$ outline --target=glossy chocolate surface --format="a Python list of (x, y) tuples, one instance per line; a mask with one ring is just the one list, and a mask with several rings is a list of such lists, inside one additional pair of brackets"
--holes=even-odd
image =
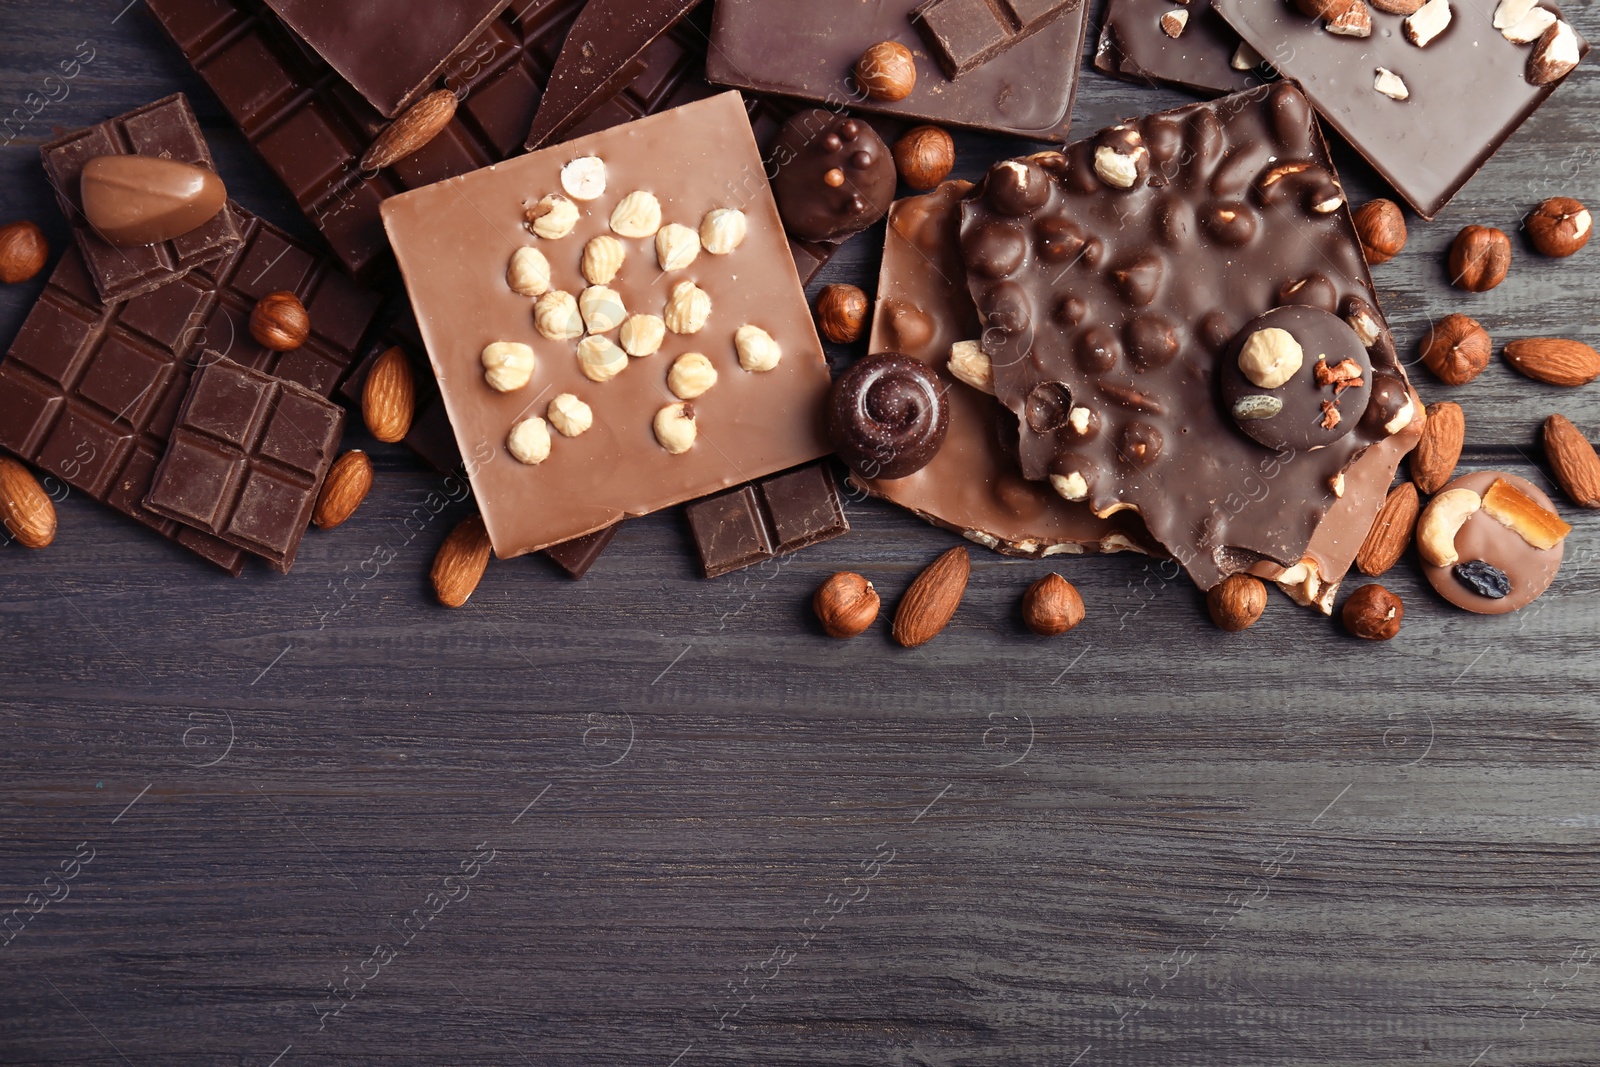
[[(1241, 91), (1266, 81), (1259, 67), (1240, 71), (1231, 66), (1242, 40), (1211, 6), (1210, 0), (1192, 0), (1180, 6), (1166, 0), (1109, 0), (1094, 57), (1094, 66), (1103, 72), (1134, 81), (1167, 83), (1205, 96)], [(1165, 15), (1179, 11), (1187, 13), (1188, 19), (1177, 39), (1163, 30), (1160, 19)]]
[[(1216, 398), (1216, 363), (1244, 324), (1281, 303), (1308, 302), (1347, 315), (1374, 302), (1371, 285), (1347, 209), (1326, 210), (1331, 167), (1308, 103), (1292, 85), (1285, 84), (1153, 116), (1044, 156), (998, 164), (963, 210), (963, 258), (993, 364), (998, 398), (1018, 417), (1022, 474), (1083, 492), (1101, 516), (1131, 508), (1204, 590), (1262, 560), (1289, 569), (1301, 563), (1313, 535), (1335, 501), (1336, 480), (1368, 446), (1389, 436), (1366, 420), (1334, 444), (1312, 452), (1270, 451), (1241, 433)], [(1107, 183), (1095, 168), (1135, 146), (1139, 178), (1126, 190)], [(1376, 370), (1402, 377), (1387, 329), (1373, 311), (1377, 334), (1370, 356)]]
[(713, 578), (843, 535), (850, 529), (834, 477), (826, 460), (746, 485), (735, 490), (691, 503), (684, 511), (707, 578)]
[(1084, 0), (981, 0), (924, 0), (910, 16), (948, 77), (955, 79), (991, 61), (1080, 5)]
[(873, 128), (863, 120), (819, 109), (806, 109), (795, 114), (782, 127), (768, 155), (773, 164), (772, 188), (787, 231), (802, 240), (817, 242), (841, 241), (883, 219), (894, 199), (898, 176), (889, 148)]
[(231, 214), (214, 212), (209, 221), (159, 243), (132, 246), (115, 243), (95, 231), (83, 209), (83, 171), (90, 162), (101, 157), (137, 155), (164, 158), (198, 167), (216, 175), (212, 156), (186, 97), (178, 93), (107, 121), (58, 138), (40, 148), (44, 167), (102, 300), (114, 302), (154, 290), (239, 247), (242, 238)]
[[(1326, 122), (1350, 142), (1424, 219), (1432, 219), (1556, 87), (1533, 85), (1524, 77), (1533, 45), (1512, 44), (1492, 26), (1496, 3), (1452, 4), (1453, 18), (1449, 27), (1423, 49), (1412, 45), (1402, 34), (1403, 17), (1372, 8), (1370, 38), (1336, 36), (1283, 0), (1213, 0), (1216, 9), (1244, 39), (1300, 85)], [(1374, 76), (1380, 66), (1401, 76), (1410, 98), (1400, 102), (1374, 90)]]
[[(490, 535), (500, 557), (515, 556), (601, 529), (627, 515), (647, 513), (818, 458), (829, 452), (819, 423), (830, 378), (740, 97), (732, 92), (396, 198), (385, 204), (384, 214), (433, 366)], [(611, 286), (628, 312), (661, 315), (672, 287), (690, 279), (711, 297), (711, 317), (695, 335), (668, 334), (660, 352), (634, 359), (612, 380), (597, 384), (580, 373), (574, 341), (550, 341), (535, 330), (531, 300), (506, 286), (506, 266), (516, 247), (536, 245), (549, 259), (554, 287), (576, 295), (587, 286), (578, 269), (586, 241), (606, 232), (612, 210), (633, 191), (650, 191), (661, 203), (662, 221), (697, 228), (708, 211), (736, 206), (748, 217), (746, 241), (728, 256), (703, 252), (684, 270), (660, 271), (652, 238), (622, 238), (628, 258)], [(607, 166), (606, 194), (581, 204), (576, 231), (558, 240), (537, 239), (524, 228), (524, 208), (561, 189), (559, 172), (570, 158), (597, 155)], [(685, 454), (669, 455), (654, 437), (651, 419), (674, 398), (666, 388), (667, 372), (678, 355), (702, 352), (719, 371), (716, 387), (693, 401), (699, 438)], [(518, 463), (505, 448), (512, 425), (568, 391), (593, 407), (594, 425), (582, 436), (554, 440), (550, 457), (536, 467)], [(538, 358), (531, 383), (513, 394), (496, 393), (486, 385), (480, 356), (486, 345), (502, 340), (529, 344)], [(779, 365), (766, 373), (743, 370), (734, 349), (734, 333), (745, 324), (765, 329), (783, 351)]]
[(949, 411), (945, 385), (927, 365), (902, 353), (884, 352), (862, 357), (835, 381), (828, 403), (829, 431), (836, 453), (857, 475), (884, 480), (903, 478), (923, 468), (940, 452), (948, 429)]
[[(1287, 305), (1267, 312), (1242, 328), (1219, 363), (1220, 399), (1238, 427), (1251, 438), (1270, 449), (1308, 450), (1333, 444), (1353, 430), (1367, 410), (1373, 382), (1370, 356), (1352, 328), (1341, 318), (1320, 308), (1303, 305)], [(1270, 389), (1250, 381), (1240, 368), (1239, 356), (1251, 336), (1258, 330), (1280, 330), (1290, 335), (1303, 351), (1301, 367), (1288, 381)]]
[[(1502, 572), (1510, 582), (1510, 594), (1497, 598), (1482, 595), (1456, 575), (1454, 567), (1439, 567), (1421, 559), (1422, 571), (1436, 591), (1453, 605), (1478, 614), (1506, 614), (1528, 606), (1548, 589), (1559, 570), (1564, 553), (1564, 541), (1549, 549), (1541, 549), (1527, 542), (1520, 534), (1481, 508), (1466, 519), (1454, 541), (1460, 562), (1483, 561)], [(1557, 511), (1548, 496), (1529, 481), (1517, 475), (1495, 471), (1480, 471), (1457, 477), (1439, 492), (1466, 488), (1482, 496), (1501, 478), (1548, 510)]]
[(1086, 505), (1068, 503), (1043, 483), (1023, 479), (1015, 457), (1001, 448), (1001, 418), (1011, 419), (993, 397), (955, 379), (948, 371), (950, 348), (954, 343), (979, 339), (981, 331), (967, 286), (959, 248), (959, 204), (971, 184), (952, 180), (926, 195), (900, 200), (891, 208), (870, 342), (872, 352), (899, 351), (927, 365), (946, 388), (949, 422), (944, 444), (924, 468), (904, 478), (879, 481), (850, 477), (855, 486), (1007, 555), (1028, 556), (1154, 548), (1136, 515), (1126, 511), (1107, 519), (1097, 518)]
[(90, 160), (81, 174), (80, 190), (85, 217), (97, 234), (111, 243), (123, 247), (167, 242), (189, 233), (215, 218), (226, 204), (227, 193), (221, 179), (213, 171), (174, 160), (133, 155), (111, 155)]
[[(810, 0), (792, 3), (767, 0), (719, 0), (714, 9), (712, 39), (707, 58), (707, 78), (714, 84), (805, 99), (829, 105), (1055, 142), (1064, 141), (1070, 116), (1089, 7), (1083, 3), (1005, 53), (998, 61), (986, 64), (953, 81), (945, 76), (909, 17), (920, 0), (862, 3), (857, 0)], [(906, 99), (893, 103), (866, 99), (855, 86), (852, 69), (866, 48), (883, 41), (897, 41), (914, 52), (918, 75), (916, 88)]]

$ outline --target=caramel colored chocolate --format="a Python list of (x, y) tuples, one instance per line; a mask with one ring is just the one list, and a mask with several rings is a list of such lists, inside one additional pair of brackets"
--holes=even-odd
[(84, 166), (81, 177), (81, 196), (85, 217), (99, 235), (116, 246), (134, 246), (170, 241), (191, 232), (215, 217), (225, 204), (227, 195), (221, 179), (212, 171), (170, 159), (117, 155), (93, 158)]
[[(500, 557), (520, 555), (821, 457), (829, 452), (819, 423), (829, 375), (741, 98), (731, 92), (389, 199), (383, 214), (488, 532)], [(533, 297), (518, 295), (506, 282), (508, 264), (518, 247), (536, 247), (549, 261), (552, 288), (578, 298), (589, 285), (580, 270), (587, 242), (604, 234), (618, 239), (625, 257), (605, 300), (585, 300), (598, 333), (582, 344), (591, 374), (616, 375), (600, 382), (586, 374), (578, 356), (583, 325), (560, 298), (544, 299), (543, 332), (536, 328)], [(712, 210), (742, 210), (747, 228), (743, 242), (725, 255), (703, 249), (683, 268), (663, 271), (656, 236), (625, 236), (651, 230), (638, 192), (655, 196), (670, 245), (686, 242)], [(563, 195), (562, 167), (587, 155), (604, 161), (607, 188), (598, 198), (575, 201), (574, 229), (557, 239), (539, 238), (528, 230), (527, 211), (549, 195)], [(691, 400), (695, 440), (682, 454), (671, 454), (656, 437), (657, 414), (679, 400), (668, 388), (669, 370), (687, 353), (703, 354), (716, 372), (716, 384)], [(545, 415), (552, 399), (569, 392), (591, 407), (593, 425), (576, 437), (552, 431), (548, 458), (533, 466), (517, 460), (507, 446), (513, 425)], [(527, 345), (536, 359), (527, 385), (499, 393), (485, 381), (484, 348), (499, 342)], [(618, 305), (629, 315), (661, 316), (668, 327), (658, 351), (619, 359), (612, 345), (643, 349), (637, 335), (600, 322)], [(782, 357), (768, 370), (772, 348), (746, 330), (742, 356), (734, 335), (748, 325), (766, 332)], [(701, 325), (705, 303), (682, 285), (691, 281), (710, 303)]]
[(981, 316), (999, 398), (1018, 417), (1021, 470), (1107, 516), (1132, 508), (1203, 590), (1264, 561), (1291, 572), (1303, 562), (1313, 537), (1338, 497), (1340, 478), (1367, 447), (1390, 438), (1392, 430), (1362, 414), (1349, 434), (1316, 451), (1269, 450), (1241, 433), (1217, 398), (1217, 364), (1244, 325), (1278, 305), (1304, 303), (1364, 324), (1374, 372), (1404, 380), (1388, 330), (1376, 310), (1369, 276), (1308, 103), (1293, 85), (1283, 84), (1146, 118), (1053, 153), (998, 164), (963, 210), (962, 245), (967, 275)]
[(966, 286), (958, 245), (959, 203), (971, 183), (950, 180), (928, 194), (898, 201), (891, 210), (871, 335), (871, 351), (899, 351), (928, 365), (945, 386), (950, 418), (943, 447), (924, 468), (902, 479), (874, 481), (852, 475), (851, 484), (911, 511), (922, 518), (1007, 555), (1037, 557), (1086, 551), (1154, 550), (1137, 517), (1129, 511), (1101, 520), (1084, 505), (1065, 502), (1045, 484), (1022, 479), (1015, 457), (1001, 448), (1001, 418), (1011, 418), (992, 397), (954, 378), (947, 370), (951, 345), (977, 339), (981, 331)]
[[(1423, 572), (1436, 591), (1453, 605), (1478, 614), (1505, 614), (1524, 608), (1543, 594), (1556, 577), (1564, 555), (1564, 541), (1548, 549), (1536, 548), (1515, 530), (1481, 508), (1466, 519), (1454, 541), (1460, 564), (1444, 568), (1422, 560)], [(1481, 471), (1458, 477), (1445, 486), (1439, 495), (1457, 489), (1468, 489), (1483, 497), (1496, 481), (1503, 480), (1547, 510), (1556, 511), (1548, 496), (1526, 479), (1505, 472)], [(1510, 582), (1508, 595), (1497, 598), (1480, 594), (1456, 573), (1457, 566), (1477, 562), (1485, 563), (1499, 571)]]

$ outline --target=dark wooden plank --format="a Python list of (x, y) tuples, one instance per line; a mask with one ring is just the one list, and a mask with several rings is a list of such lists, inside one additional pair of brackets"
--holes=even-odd
[[(0, 916), (85, 847), (95, 858), (0, 950), (0, 1062), (28, 1063), (965, 1064), (1593, 1064), (1600, 1039), (1594, 976), (1600, 873), (1590, 781), (1596, 764), (1597, 520), (1582, 514), (1553, 592), (1523, 616), (1491, 621), (1448, 611), (1405, 565), (1390, 582), (1410, 607), (1400, 640), (1368, 648), (1278, 597), (1258, 630), (1235, 638), (1212, 631), (1192, 587), (1139, 557), (1056, 560), (1090, 605), (1083, 628), (1053, 643), (1025, 634), (1016, 600), (1047, 566), (976, 553), (971, 593), (950, 632), (920, 652), (902, 652), (878, 632), (845, 645), (822, 638), (806, 609), (811, 589), (844, 566), (870, 574), (890, 603), (951, 538), (877, 502), (850, 501), (851, 536), (757, 570), (700, 581), (677, 515), (632, 522), (589, 578), (574, 584), (537, 559), (495, 564), (468, 609), (450, 614), (428, 603), (427, 562), (463, 506), (397, 449), (370, 445), (380, 465), (373, 498), (344, 529), (309, 535), (294, 574), (229, 580), (74, 496), (62, 501), (60, 540), (42, 554), (0, 547)], [(1443, 249), (1466, 221), (1513, 227), (1529, 205), (1557, 190), (1600, 203), (1600, 86), (1585, 67), (1398, 260), (1376, 271), (1389, 314), (1407, 344), (1444, 312), (1471, 309), (1497, 334), (1600, 335), (1592, 251), (1563, 265), (1519, 253), (1510, 282), (1475, 298), (1443, 284)], [(58, 248), (66, 236), (36, 162), (51, 127), (89, 123), (180, 88), (190, 90), (234, 195), (282, 225), (306, 227), (142, 9), (16, 0), (0, 7), (0, 106), (15, 107), (84, 39), (97, 57), (0, 155), (0, 216), (41, 219)], [(1472, 459), (1539, 475), (1524, 456), (1549, 409), (1600, 430), (1593, 390), (1561, 393), (1523, 381), (1497, 363), (1475, 384), (1450, 391), (1418, 375), (1429, 399), (1457, 398), (1467, 410)], [(1185, 98), (1089, 74), (1075, 115), (1079, 132)], [(408, 945), (404, 922), (483, 842), (495, 857)], [(399, 953), (319, 1032), (327, 984), (359, 974), (378, 943)], [(871, 283), (877, 259), (871, 236), (850, 244), (822, 279)], [(0, 289), (0, 337), (13, 335), (39, 285)], [(962, 175), (1022, 146), (962, 135)], [(1358, 199), (1380, 186), (1344, 152), (1343, 174)]]

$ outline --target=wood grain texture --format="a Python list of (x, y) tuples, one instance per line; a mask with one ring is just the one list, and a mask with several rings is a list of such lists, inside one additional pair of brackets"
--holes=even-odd
[[(825, 639), (807, 611), (811, 590), (837, 568), (867, 573), (891, 606), (951, 537), (875, 501), (850, 501), (851, 536), (715, 582), (698, 579), (680, 515), (633, 522), (583, 583), (533, 558), (495, 564), (467, 609), (450, 613), (428, 602), (427, 563), (466, 505), (435, 506), (453, 487), (354, 429), (379, 466), (373, 495), (345, 527), (309, 533), (293, 575), (228, 579), (74, 494), (60, 501), (61, 536), (46, 552), (0, 547), (0, 919), (0, 1061), (9, 1064), (267, 1064), (328, 1063), (914, 1065), (1593, 1065), (1600, 1054), (1600, 816), (1595, 803), (1600, 519), (1572, 508), (1567, 562), (1548, 596), (1517, 617), (1481, 619), (1447, 609), (1406, 561), (1386, 581), (1409, 605), (1404, 632), (1391, 645), (1364, 646), (1277, 595), (1255, 631), (1229, 637), (1209, 627), (1199, 594), (1163, 566), (1130, 556), (1055, 562), (1083, 592), (1088, 621), (1053, 642), (1025, 632), (1018, 601), (1048, 566), (976, 552), (967, 600), (947, 633), (916, 653), (893, 647), (885, 623), (848, 644)], [(1585, 65), (1433, 225), (1413, 221), (1409, 249), (1376, 272), (1386, 309), (1406, 346), (1445, 312), (1468, 309), (1496, 335), (1600, 336), (1595, 246), (1566, 263), (1537, 259), (1518, 235), (1511, 280), (1482, 297), (1445, 286), (1444, 249), (1468, 221), (1514, 229), (1528, 207), (1557, 192), (1600, 204), (1600, 75)], [(0, 7), (0, 116), (18, 106), (82, 40), (94, 41), (95, 60), (0, 153), (0, 218), (37, 218), (59, 250), (67, 236), (37, 162), (39, 142), (181, 88), (191, 93), (233, 196), (300, 235), (306, 226), (139, 4), (11, 0)], [(1496, 360), (1479, 381), (1452, 391), (1417, 373), (1426, 398), (1464, 406), (1470, 466), (1502, 465), (1550, 484), (1535, 462), (1538, 426), (1553, 409), (1600, 433), (1598, 394), (1528, 383)], [(1186, 99), (1086, 72), (1074, 121), (1077, 133)], [(852, 242), (821, 280), (872, 285), (878, 234)], [(1019, 144), (963, 134), (958, 173), (972, 178)], [(0, 289), (0, 338), (14, 335), (40, 283)], [(1341, 170), (1355, 199), (1382, 192), (1370, 171), (1342, 151)], [(1600, 40), (1594, 8), (1572, 4), (1568, 13)], [(359, 990), (335, 1017), (328, 989)]]

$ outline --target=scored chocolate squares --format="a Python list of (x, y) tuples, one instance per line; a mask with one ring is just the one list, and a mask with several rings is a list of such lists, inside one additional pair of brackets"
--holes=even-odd
[(184, 523), (265, 558), (278, 570), (287, 574), (308, 526), (320, 489), (338, 449), (344, 423), (343, 408), (295, 384), (235, 363), (213, 351), (206, 351), (194, 376), (145, 502), (151, 511)]
[(530, 552), (821, 457), (829, 451), (818, 424), (829, 375), (741, 98), (729, 93), (390, 199), (382, 211), (461, 453), (474, 459), (468, 471), (495, 551), (503, 558)]
[(746, 485), (735, 490), (692, 503), (685, 510), (706, 577), (715, 578), (838, 537), (850, 531), (835, 480), (826, 460)]
[(1106, 517), (1131, 509), (1204, 590), (1232, 574), (1260, 568), (1281, 582), (1301, 581), (1303, 599), (1323, 606), (1349, 559), (1318, 559), (1308, 551), (1319, 528), (1332, 515), (1347, 523), (1351, 557), (1380, 505), (1393, 465), (1376, 492), (1349, 507), (1358, 458), (1394, 437), (1400, 441), (1374, 453), (1385, 465), (1407, 452), (1420, 413), (1382, 319), (1343, 195), (1306, 99), (1292, 84), (1281, 84), (1115, 126), (1066, 150), (998, 163), (963, 209), (962, 251), (998, 398), (1017, 416), (1022, 473)]

